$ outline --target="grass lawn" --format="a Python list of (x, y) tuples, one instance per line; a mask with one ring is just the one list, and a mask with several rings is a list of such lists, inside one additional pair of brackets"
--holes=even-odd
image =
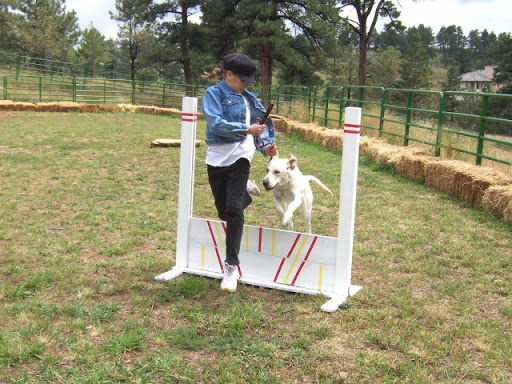
[[(327, 298), (288, 293), (241, 285), (235, 294), (221, 293), (218, 280), (186, 275), (168, 283), (153, 281), (154, 276), (170, 269), (174, 263), (179, 162), (179, 148), (150, 148), (150, 141), (157, 138), (179, 138), (180, 119), (130, 113), (100, 114), (0, 112), (0, 383), (504, 383), (512, 383), (512, 226), (440, 192), (409, 180), (361, 157), (360, 162), (352, 281), (364, 289), (333, 315), (318, 311)], [(293, 136), (277, 138), (283, 157), (293, 152), (303, 173), (315, 175), (334, 191), (334, 199), (314, 186), (313, 232), (336, 237), (341, 155)], [(216, 218), (204, 166), (205, 146), (197, 150), (194, 216)], [(269, 193), (263, 192), (246, 211), (246, 224), (279, 227)], [(265, 159), (256, 153), (251, 178), (260, 181), (265, 173)], [(298, 231), (305, 229), (299, 211), (294, 220)], [(204, 122), (199, 122), (199, 138), (203, 138)]]

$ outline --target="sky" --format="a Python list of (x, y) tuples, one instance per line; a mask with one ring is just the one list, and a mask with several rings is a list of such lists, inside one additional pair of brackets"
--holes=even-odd
[[(461, 27), (466, 37), (472, 29), (481, 31), (485, 29), (498, 35), (503, 32), (512, 33), (512, 0), (422, 0), (416, 3), (412, 0), (394, 0), (401, 12), (400, 20), (407, 28), (422, 24), (427, 27), (431, 27), (435, 35), (441, 27), (453, 25)], [(115, 0), (66, 0), (66, 10), (75, 10), (81, 29), (89, 28), (91, 24), (107, 38), (116, 38), (117, 32), (117, 25), (115, 21), (110, 19), (109, 11), (115, 12)]]

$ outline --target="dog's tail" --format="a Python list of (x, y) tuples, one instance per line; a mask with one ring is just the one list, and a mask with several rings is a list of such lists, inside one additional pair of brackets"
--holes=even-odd
[(328, 192), (331, 196), (333, 195), (330, 189), (322, 183), (319, 179), (314, 176), (310, 175), (305, 175), (305, 179), (306, 178), (308, 182), (313, 181), (319, 185), (324, 191)]

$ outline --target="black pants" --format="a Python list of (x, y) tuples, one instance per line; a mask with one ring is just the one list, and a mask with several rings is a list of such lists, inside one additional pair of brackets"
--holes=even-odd
[(218, 215), (221, 220), (226, 221), (226, 257), (225, 262), (231, 265), (238, 265), (239, 261), (238, 256), (240, 249), (243, 234), (244, 216), (244, 210), (252, 201), (246, 189), (248, 179), (250, 170), (250, 163), (247, 159), (241, 158), (232, 165), (225, 167), (216, 167), (208, 165), (207, 167), (209, 182), (213, 194)]

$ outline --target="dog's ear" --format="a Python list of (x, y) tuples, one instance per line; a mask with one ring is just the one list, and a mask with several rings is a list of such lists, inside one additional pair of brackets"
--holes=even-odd
[(288, 159), (288, 164), (289, 168), (293, 170), (294, 169), (296, 168), (296, 164), (297, 160), (293, 155), (290, 155)]

